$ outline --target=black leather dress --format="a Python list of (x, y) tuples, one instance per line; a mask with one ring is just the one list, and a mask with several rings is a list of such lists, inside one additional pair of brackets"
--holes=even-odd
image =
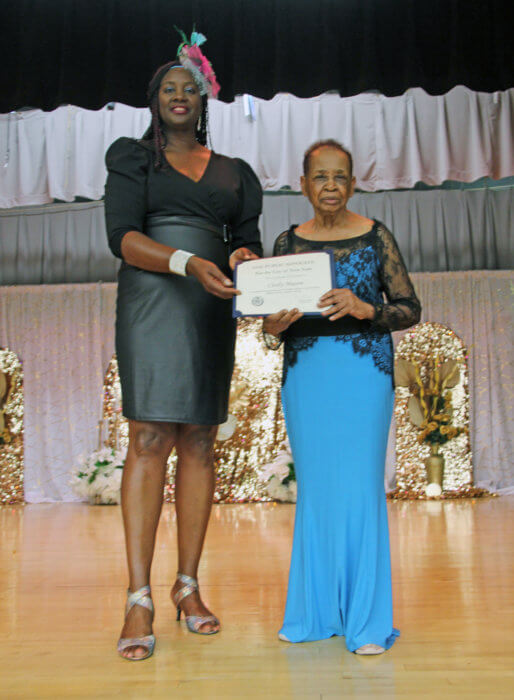
[[(207, 293), (195, 278), (145, 271), (122, 262), (119, 272), (116, 323), (116, 347), (122, 391), (123, 414), (129, 419), (215, 425), (226, 420), (230, 382), (233, 369), (236, 326), (231, 313), (232, 302)], [(215, 263), (229, 276), (228, 258), (232, 250), (245, 246), (262, 255), (258, 225), (262, 204), (262, 189), (251, 168), (243, 161), (212, 154), (204, 174), (198, 183), (168, 166), (160, 170), (153, 168), (154, 155), (152, 143), (123, 138), (115, 142), (107, 152), (106, 161), (109, 174), (106, 186), (105, 209), (109, 243), (114, 254), (121, 257), (121, 239), (128, 230), (139, 231), (162, 243), (191, 252)]]

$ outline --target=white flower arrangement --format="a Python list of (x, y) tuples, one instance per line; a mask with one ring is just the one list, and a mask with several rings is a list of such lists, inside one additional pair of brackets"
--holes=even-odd
[(120, 491), (123, 466), (126, 456), (126, 448), (115, 451), (110, 448), (103, 448), (80, 460), (78, 467), (74, 471), (70, 483), (73, 490), (78, 496), (88, 500), (90, 504), (98, 505), (103, 504), (119, 504), (121, 497)]
[(281, 451), (279, 452), (275, 461), (264, 466), (261, 471), (260, 477), (266, 484), (266, 490), (269, 496), (277, 501), (296, 503), (297, 497), (297, 485), (292, 455), (290, 449), (289, 443), (286, 443)]

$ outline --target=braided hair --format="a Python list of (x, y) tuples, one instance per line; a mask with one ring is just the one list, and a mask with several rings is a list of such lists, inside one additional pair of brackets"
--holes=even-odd
[[(147, 93), (148, 104), (151, 112), (151, 123), (142, 138), (153, 141), (155, 156), (154, 164), (156, 169), (160, 169), (165, 165), (163, 151), (166, 145), (166, 135), (163, 126), (163, 122), (159, 113), (159, 100), (158, 96), (161, 83), (164, 77), (169, 70), (174, 67), (183, 67), (179, 61), (170, 61), (159, 67), (152, 78), (148, 86)], [(202, 107), (199, 121), (195, 128), (195, 138), (202, 146), (207, 146), (208, 136), (208, 95), (202, 95)]]

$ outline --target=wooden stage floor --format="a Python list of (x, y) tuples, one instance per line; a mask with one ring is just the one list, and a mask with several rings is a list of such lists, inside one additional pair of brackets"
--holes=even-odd
[(120, 508), (75, 504), (39, 505), (0, 508), (0, 615), (1, 665), (0, 698), (23, 698), (277, 698), (483, 698), (514, 697), (514, 496), (474, 501), (432, 502), (395, 502), (389, 504), (396, 625), (402, 634), (392, 649), (382, 656), (362, 658), (346, 652), (342, 638), (291, 646), (276, 640), (285, 599), (294, 506), (269, 504), (214, 506), (200, 577), (204, 596), (223, 622), (222, 634), (204, 638), (188, 633), (183, 623), (176, 623), (168, 594), (176, 570), (174, 512), (172, 506), (165, 506), (159, 532), (153, 575), (157, 644), (153, 659), (132, 664), (117, 657), (114, 646), (121, 626), (126, 579)]

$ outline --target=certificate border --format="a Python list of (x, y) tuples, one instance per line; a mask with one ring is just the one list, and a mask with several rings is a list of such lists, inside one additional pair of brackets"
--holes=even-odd
[[(330, 249), (328, 250), (317, 250), (305, 251), (301, 253), (291, 253), (284, 256), (269, 256), (270, 258), (277, 257), (286, 257), (292, 255), (306, 255), (314, 253), (324, 253), (329, 255), (330, 261), (330, 266), (332, 289), (334, 289), (336, 284), (335, 265), (335, 260), (333, 251)], [(232, 317), (237, 319), (238, 318), (263, 317), (270, 315), (268, 314), (244, 314), (236, 309), (237, 296), (234, 296), (232, 300)], [(237, 289), (237, 276), (238, 266), (246, 261), (240, 261), (235, 265), (233, 280), (235, 289)], [(321, 310), (318, 312), (305, 312), (302, 316), (319, 316), (323, 315)]]

